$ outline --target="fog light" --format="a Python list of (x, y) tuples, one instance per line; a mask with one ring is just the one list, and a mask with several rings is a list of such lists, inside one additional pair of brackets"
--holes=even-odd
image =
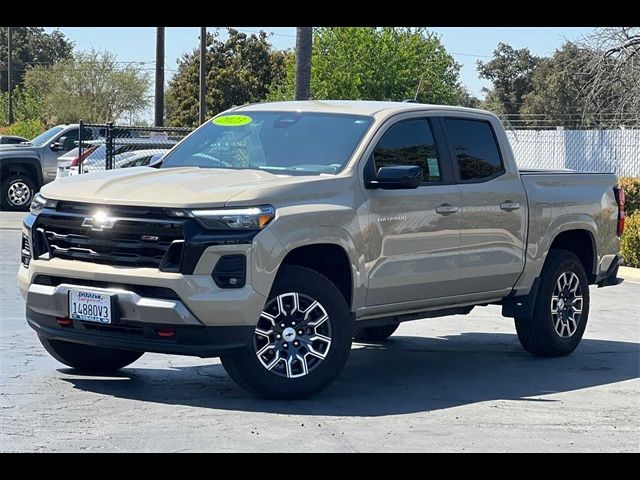
[(56, 317), (56, 319), (57, 323), (61, 326), (68, 326), (73, 324), (72, 320), (68, 318)]
[(245, 285), (246, 257), (243, 255), (225, 255), (220, 258), (211, 274), (216, 284), (220, 288), (240, 288)]
[(157, 332), (158, 336), (163, 337), (172, 337), (176, 335), (176, 333), (175, 329), (165, 328), (161, 328), (163, 329), (158, 329)]

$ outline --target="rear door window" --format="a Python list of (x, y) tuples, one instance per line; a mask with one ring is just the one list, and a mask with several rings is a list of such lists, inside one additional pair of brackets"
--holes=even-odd
[(445, 123), (453, 145), (455, 157), (461, 181), (482, 181), (489, 180), (498, 176), (505, 172), (504, 166), (493, 130), (489, 122), (484, 121), (454, 118), (446, 118)]

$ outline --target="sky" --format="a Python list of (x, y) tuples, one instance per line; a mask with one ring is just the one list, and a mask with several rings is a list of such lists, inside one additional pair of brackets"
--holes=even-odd
[[(482, 98), (482, 87), (490, 86), (489, 82), (478, 78), (476, 67), (477, 60), (487, 61), (499, 42), (507, 43), (516, 48), (528, 47), (534, 55), (548, 56), (566, 40), (575, 40), (593, 31), (592, 27), (426, 27), (439, 35), (445, 47), (461, 66), (460, 79), (473, 95)], [(155, 60), (155, 27), (47, 27), (48, 32), (58, 28), (74, 43), (77, 50), (93, 48), (110, 51), (116, 54), (119, 61), (127, 62), (132, 61), (143, 63), (143, 67), (153, 71)], [(167, 82), (176, 71), (179, 58), (199, 46), (199, 27), (167, 27), (165, 31), (165, 78)], [(274, 47), (280, 49), (293, 48), (295, 44), (295, 27), (233, 27), (247, 33), (253, 33), (262, 30), (272, 33), (270, 41)], [(213, 31), (217, 27), (208, 27), (209, 31)]]

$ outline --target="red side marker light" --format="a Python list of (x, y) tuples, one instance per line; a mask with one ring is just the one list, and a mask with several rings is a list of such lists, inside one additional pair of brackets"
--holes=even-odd
[(624, 190), (620, 187), (614, 187), (614, 192), (618, 207), (617, 231), (617, 235), (620, 237), (624, 233), (625, 223), (625, 216), (626, 218), (625, 209), (625, 194)]

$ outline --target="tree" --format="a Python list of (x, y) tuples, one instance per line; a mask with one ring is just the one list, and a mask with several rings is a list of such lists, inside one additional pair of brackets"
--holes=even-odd
[(296, 42), (296, 57), (295, 100), (308, 100), (310, 96), (311, 66), (312, 54), (312, 27), (297, 27)]
[[(43, 27), (11, 27), (12, 39), (12, 85), (18, 87), (22, 86), (26, 70), (33, 65), (51, 65), (71, 55), (74, 45), (58, 29), (47, 35)], [(7, 92), (7, 28), (0, 28), (0, 92)]]
[(63, 60), (52, 66), (37, 66), (29, 69), (25, 76), (25, 87), (38, 96), (44, 108), (44, 119), (45, 123), (75, 122), (81, 119), (87, 122), (100, 122), (115, 121), (124, 114), (134, 114), (146, 108), (150, 102), (148, 94), (150, 79), (148, 73), (133, 64), (118, 65), (115, 54), (93, 50), (75, 53), (71, 58)]
[(481, 103), (479, 99), (471, 94), (466, 87), (462, 85), (458, 85), (455, 99), (451, 104), (471, 108), (479, 108)]
[(585, 99), (582, 92), (586, 84), (584, 72), (585, 67), (592, 61), (595, 53), (570, 42), (565, 42), (562, 47), (556, 50), (551, 57), (540, 60), (532, 75), (532, 91), (524, 96), (523, 105), (519, 113), (523, 116), (517, 125), (522, 125), (550, 127), (562, 126), (566, 128), (577, 128), (593, 124), (597, 119), (593, 118), (586, 122), (582, 115), (585, 105)]
[(541, 59), (531, 54), (528, 48), (515, 49), (509, 45), (499, 42), (491, 60), (486, 62), (478, 61), (477, 66), (480, 78), (489, 79), (494, 85), (491, 89), (483, 88), (486, 95), (483, 107), (498, 113), (509, 115), (510, 119), (519, 119), (518, 115), (525, 96), (532, 91), (532, 80), (533, 72)]
[[(423, 28), (374, 27), (322, 27), (314, 29), (312, 54), (311, 95), (315, 99), (344, 99), (397, 100), (413, 99), (417, 92), (417, 100), (423, 102), (452, 104), (458, 100), (459, 87), (458, 82), (460, 67), (447, 52), (438, 37)], [(289, 56), (285, 62), (285, 80), (271, 90), (270, 99), (279, 100), (290, 100), (294, 98), (295, 64)]]
[[(44, 108), (38, 96), (32, 90), (19, 87), (13, 89), (12, 97), (14, 117), (15, 122), (35, 120), (40, 123), (44, 113)], [(0, 92), (0, 125), (6, 125), (8, 116), (7, 114), (8, 106), (8, 92)]]
[[(285, 53), (273, 49), (265, 32), (249, 36), (229, 27), (227, 39), (223, 41), (219, 37), (218, 32), (207, 35), (207, 84), (206, 106), (209, 114), (216, 114), (235, 105), (265, 100), (272, 84), (283, 82)], [(199, 53), (197, 48), (191, 53), (185, 54), (179, 62), (178, 71), (169, 84), (166, 97), (168, 124), (176, 126), (198, 126)]]
[(608, 114), (608, 119), (605, 123), (609, 126), (625, 125), (634, 126), (640, 125), (640, 66), (640, 27), (606, 27), (596, 29), (580, 42), (581, 47), (591, 50), (595, 53), (581, 70), (586, 80), (584, 87), (581, 92), (585, 100), (583, 116), (586, 120), (604, 112)]

